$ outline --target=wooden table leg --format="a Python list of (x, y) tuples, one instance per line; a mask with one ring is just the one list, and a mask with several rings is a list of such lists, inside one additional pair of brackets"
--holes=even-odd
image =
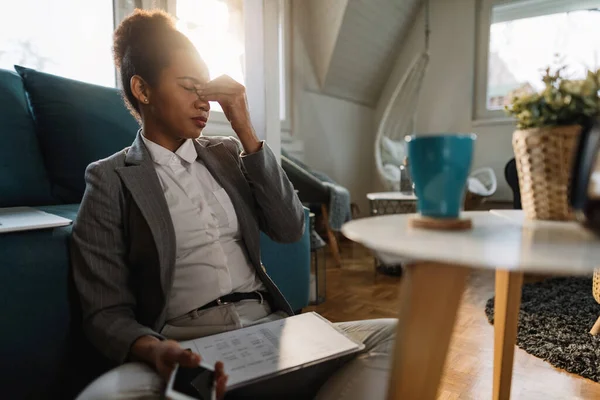
[(523, 280), (523, 273), (497, 270), (495, 280), (494, 347), (493, 400), (506, 400), (510, 398), (511, 385), (514, 355), (514, 348), (516, 340), (518, 321), (521, 298), (521, 292)]
[(336, 267), (341, 268), (342, 263), (341, 258), (338, 242), (336, 237), (329, 224), (329, 217), (327, 207), (324, 203), (321, 207), (322, 214), (325, 224), (325, 226), (328, 238), (328, 244), (331, 250), (336, 266)]
[(599, 334), (600, 332), (600, 317), (598, 317), (598, 318), (594, 324), (590, 331), (590, 334), (595, 336)]
[(388, 390), (388, 400), (410, 399), (435, 400), (459, 305), (469, 272), (468, 268), (432, 263), (420, 263), (407, 266), (401, 285), (401, 303), (394, 355)]

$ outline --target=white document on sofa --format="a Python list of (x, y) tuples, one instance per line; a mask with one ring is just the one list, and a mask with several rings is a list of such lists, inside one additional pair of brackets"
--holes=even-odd
[(190, 349), (200, 355), (203, 363), (213, 365), (218, 361), (223, 361), (225, 372), (229, 376), (226, 388), (230, 389), (328, 360), (357, 352), (363, 349), (364, 345), (351, 339), (329, 322), (314, 312), (310, 312), (279, 320), (180, 343), (182, 347)]
[(69, 219), (41, 211), (37, 209), (29, 207), (11, 207), (7, 208), (0, 208), (0, 234), (10, 232), (41, 229), (57, 227), (70, 225), (73, 222)]

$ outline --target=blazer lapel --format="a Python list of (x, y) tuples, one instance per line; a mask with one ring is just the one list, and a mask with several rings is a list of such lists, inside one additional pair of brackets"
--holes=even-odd
[[(249, 186), (237, 162), (229, 151), (222, 142), (211, 144), (206, 140), (202, 141), (195, 140), (194, 143), (198, 154), (198, 158), (203, 162), (212, 175), (228, 194), (236, 211), (242, 235), (249, 251), (248, 252), (254, 265), (260, 266), (260, 262), (259, 255), (250, 249), (256, 248), (259, 244), (255, 243), (259, 236), (257, 225), (251, 217), (252, 210), (248, 210), (248, 204), (252, 204), (252, 194)], [(226, 160), (231, 160), (231, 162), (226, 162)]]
[(139, 132), (125, 159), (126, 166), (116, 169), (118, 173), (144, 217), (151, 231), (159, 257), (161, 284), (164, 293), (168, 295), (172, 281), (176, 256), (175, 234), (171, 217), (160, 183), (150, 156), (147, 151)]

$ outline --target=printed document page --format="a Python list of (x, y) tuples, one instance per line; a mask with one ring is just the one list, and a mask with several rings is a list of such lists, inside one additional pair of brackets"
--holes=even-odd
[(225, 371), (229, 376), (227, 387), (232, 388), (247, 382), (300, 367), (306, 364), (338, 357), (361, 350), (365, 346), (354, 341), (335, 328), (332, 324), (315, 313), (307, 313), (275, 321), (180, 343), (184, 348), (188, 348), (201, 355), (203, 363), (212, 365), (219, 360), (223, 362)]

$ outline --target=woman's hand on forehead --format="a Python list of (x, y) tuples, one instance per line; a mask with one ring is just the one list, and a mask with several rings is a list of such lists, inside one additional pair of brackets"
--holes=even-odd
[(245, 87), (243, 85), (227, 75), (223, 75), (205, 84), (194, 85), (199, 98), (206, 101), (215, 101), (219, 103), (225, 115), (241, 142), (246, 153), (250, 154), (259, 150), (262, 146), (252, 126), (249, 113)]
[(194, 86), (198, 94), (202, 97), (208, 97), (222, 94), (231, 95), (241, 94), (245, 93), (245, 87), (234, 79), (227, 75), (222, 75), (205, 83), (195, 82)]

